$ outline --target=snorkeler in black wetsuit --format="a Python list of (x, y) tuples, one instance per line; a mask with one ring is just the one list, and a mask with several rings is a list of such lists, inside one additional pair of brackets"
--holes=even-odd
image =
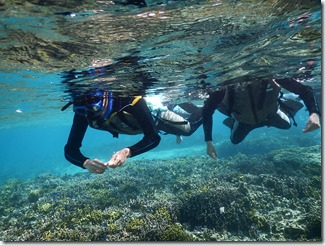
[(217, 159), (217, 154), (216, 149), (212, 141), (212, 125), (213, 121), (212, 117), (215, 110), (218, 110), (229, 117), (226, 121), (231, 130), (231, 141), (235, 144), (239, 143), (248, 135), (250, 131), (256, 128), (266, 126), (271, 126), (283, 129), (287, 129), (291, 127), (290, 119), (290, 115), (283, 109), (279, 103), (279, 96), (281, 92), (281, 87), (299, 96), (303, 101), (310, 115), (303, 131), (308, 132), (312, 131), (320, 127), (320, 113), (314, 95), (313, 90), (310, 86), (306, 86), (298, 82), (294, 79), (275, 79), (268, 81), (259, 81), (252, 79), (245, 79), (238, 83), (221, 87), (210, 94), (203, 107), (203, 124), (205, 139), (207, 146), (207, 154), (213, 158)]
[[(76, 165), (83, 168), (87, 168), (90, 172), (100, 174), (104, 172), (107, 167), (115, 168), (120, 165), (129, 157), (133, 157), (148, 151), (159, 145), (160, 138), (154, 124), (154, 121), (145, 101), (142, 97), (113, 98), (111, 93), (106, 91), (98, 90), (97, 91), (89, 92), (85, 95), (76, 97), (73, 102), (73, 108), (75, 113), (69, 137), (64, 149), (66, 159)], [(130, 134), (128, 135), (144, 134), (144, 137), (137, 143), (131, 146), (125, 148), (115, 153), (109, 161), (103, 162), (97, 159), (92, 160), (82, 154), (80, 148), (88, 126), (93, 128), (110, 132), (114, 137), (118, 137), (118, 134)], [(66, 105), (63, 110), (67, 108)]]

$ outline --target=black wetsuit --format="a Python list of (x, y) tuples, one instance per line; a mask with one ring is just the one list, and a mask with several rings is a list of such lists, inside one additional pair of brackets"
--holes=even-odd
[[(148, 151), (152, 149), (158, 145), (160, 141), (160, 137), (155, 127), (153, 119), (151, 114), (144, 100), (140, 99), (135, 105), (131, 106), (126, 106), (123, 110), (133, 115), (137, 121), (144, 135), (144, 137), (137, 143), (133, 145), (128, 147), (131, 152), (131, 157), (141, 154)], [(67, 143), (64, 149), (66, 159), (75, 165), (84, 168), (83, 164), (85, 160), (90, 159), (82, 154), (80, 150), (84, 136), (89, 125), (89, 118), (76, 114), (74, 114), (73, 122)], [(97, 129), (103, 130), (100, 126), (103, 120), (102, 118), (97, 118), (98, 123), (99, 127)], [(118, 137), (116, 133), (111, 132), (114, 137)], [(113, 103), (113, 105), (119, 104), (120, 109), (123, 104)], [(93, 117), (91, 120), (94, 121)], [(114, 107), (113, 110), (114, 113)]]
[[(213, 121), (212, 117), (215, 110), (217, 109), (221, 111), (224, 115), (230, 116), (232, 111), (220, 110), (220, 105), (226, 93), (226, 87), (221, 87), (210, 94), (208, 99), (205, 102), (203, 108), (203, 125), (205, 137), (205, 141), (212, 141), (212, 127)], [(315, 99), (312, 87), (304, 85), (300, 83), (293, 79), (276, 79), (275, 81), (283, 88), (289, 91), (298, 95), (303, 101), (306, 107), (310, 114), (312, 113), (316, 113), (320, 116), (320, 112), (318, 108), (317, 103)], [(244, 138), (240, 138), (242, 139), (236, 140), (236, 143), (238, 143)], [(253, 129), (254, 127), (250, 127), (249, 131)], [(258, 125), (257, 127), (264, 125)]]

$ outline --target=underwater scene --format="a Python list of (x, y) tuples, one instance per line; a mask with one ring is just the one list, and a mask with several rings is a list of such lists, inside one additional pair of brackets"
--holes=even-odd
[(322, 31), (322, 2), (317, 0), (290, 1), (278, 0), (76, 0), (0, 0), (0, 48), (1, 52), (0, 69), (0, 138), (2, 161), (0, 169), (0, 241), (9, 242), (208, 242), (321, 242), (323, 238), (322, 181), (322, 138), (321, 125), (322, 99)]

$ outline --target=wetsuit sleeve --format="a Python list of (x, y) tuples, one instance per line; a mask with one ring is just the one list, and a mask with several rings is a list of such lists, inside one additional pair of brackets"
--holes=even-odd
[(213, 116), (214, 112), (218, 107), (222, 100), (225, 94), (225, 90), (223, 89), (218, 89), (217, 91), (213, 92), (209, 95), (209, 97), (204, 103), (203, 109), (202, 111), (203, 123), (203, 127), (205, 139), (205, 141), (212, 141), (212, 134), (213, 120)]
[(144, 137), (137, 143), (133, 145), (128, 147), (130, 149), (131, 153), (131, 157), (141, 154), (150, 150), (156, 147), (160, 143), (160, 139), (161, 139), (157, 132), (151, 112), (150, 112), (144, 99), (141, 98), (135, 105), (128, 107), (127, 111), (133, 115), (135, 117), (139, 124), (144, 134)]
[(276, 79), (278, 80), (274, 80), (285, 89), (289, 91), (298, 95), (303, 101), (306, 107), (310, 114), (312, 113), (316, 113), (320, 116), (321, 116), (315, 96), (312, 87), (305, 85), (302, 84), (293, 79)]
[(80, 150), (84, 136), (86, 132), (88, 126), (88, 122), (86, 118), (82, 116), (75, 114), (73, 119), (73, 123), (70, 132), (67, 143), (64, 148), (65, 157), (68, 161), (77, 166), (84, 168), (83, 165), (84, 161), (88, 158), (83, 155)]

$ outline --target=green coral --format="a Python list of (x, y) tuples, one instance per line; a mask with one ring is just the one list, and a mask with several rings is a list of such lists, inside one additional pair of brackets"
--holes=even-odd
[(89, 198), (93, 200), (99, 207), (110, 206), (116, 206), (120, 204), (120, 200), (114, 196), (114, 195), (110, 190), (106, 189), (89, 189), (88, 194), (89, 192)]
[(40, 204), (38, 207), (39, 211), (44, 212), (48, 212), (52, 206), (52, 204), (50, 203), (43, 203), (45, 204)]
[(54, 237), (51, 231), (49, 229), (48, 231), (44, 231), (42, 235), (42, 238), (46, 241), (51, 241), (55, 238)]
[(277, 168), (279, 168), (279, 171), (284, 171), (284, 173), (292, 174), (301, 171), (311, 175), (318, 174), (320, 170), (321, 165), (321, 161), (320, 146), (314, 146), (307, 148), (310, 150), (306, 150), (306, 148), (300, 147), (295, 147), (274, 151), (268, 154), (267, 153), (267, 158), (272, 161)]
[(258, 229), (262, 231), (268, 231), (270, 230), (270, 226), (268, 222), (267, 218), (266, 218), (255, 209), (253, 209), (247, 213), (247, 220), (250, 224), (255, 226)]
[(187, 233), (186, 232), (181, 226), (177, 224), (173, 224), (173, 225), (168, 226), (165, 231), (161, 234), (160, 239), (162, 241), (184, 241), (182, 242), (189, 241), (193, 241), (193, 240), (192, 236)]
[(108, 213), (108, 221), (109, 223), (113, 223), (121, 216), (121, 212), (117, 209), (115, 210), (114, 210)]
[(125, 230), (129, 232), (139, 232), (143, 229), (145, 225), (145, 221), (141, 220), (143, 219), (137, 218), (131, 218), (133, 219), (129, 220), (125, 227)]
[(112, 235), (118, 232), (119, 228), (120, 227), (116, 224), (109, 224), (107, 230), (108, 234), (111, 235)]
[(163, 220), (167, 222), (168, 223), (172, 221), (172, 220), (171, 216), (166, 207), (161, 207), (159, 208), (158, 208), (152, 217), (154, 219)]
[(34, 190), (30, 191), (30, 192), (28, 196), (28, 201), (32, 203), (37, 202), (40, 196), (40, 191), (38, 190)]

